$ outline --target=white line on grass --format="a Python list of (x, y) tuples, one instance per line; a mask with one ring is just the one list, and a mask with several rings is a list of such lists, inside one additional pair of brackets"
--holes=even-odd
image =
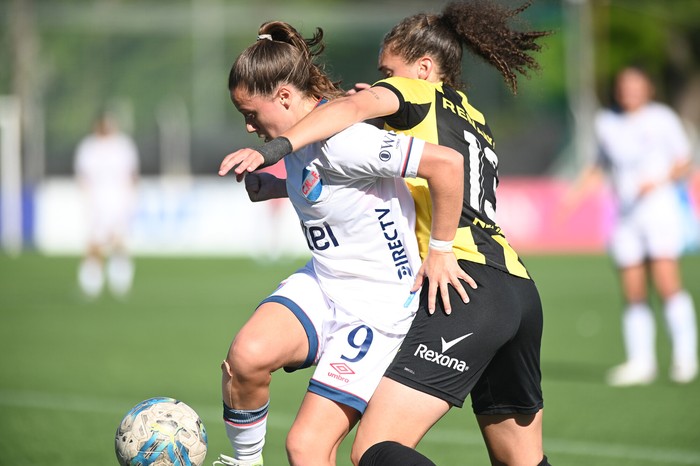
[[(700, 452), (685, 450), (613, 443), (588, 442), (546, 437), (544, 441), (545, 449), (548, 455), (554, 457), (557, 453), (584, 457), (633, 460), (642, 463), (660, 464), (700, 465)], [(136, 403), (132, 400), (108, 399), (81, 395), (57, 394), (42, 392), (7, 390), (0, 389), (0, 406), (9, 407), (37, 409), (49, 409), (61, 411), (116, 414), (123, 415)], [(480, 435), (442, 428), (438, 426), (430, 431), (422, 442), (436, 444), (463, 445), (481, 445), (483, 441)], [(268, 419), (268, 427), (277, 430), (286, 431), (293, 422), (293, 416), (277, 413)], [(207, 425), (221, 420), (221, 408), (209, 405), (205, 407), (198, 407), (197, 411)]]

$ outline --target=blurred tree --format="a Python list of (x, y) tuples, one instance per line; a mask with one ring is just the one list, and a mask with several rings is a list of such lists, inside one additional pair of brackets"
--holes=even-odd
[[(41, 121), (46, 121), (46, 173), (68, 174), (74, 148), (98, 109), (117, 101), (131, 111), (133, 133), (142, 151), (145, 174), (159, 172), (157, 115), (165, 102), (181, 101), (192, 116), (192, 167), (196, 173), (212, 173), (223, 153), (251, 142), (228, 98), (225, 79), (234, 56), (253, 41), (255, 29), (264, 20), (285, 19), (308, 34), (318, 25), (326, 31), (328, 71), (347, 87), (358, 81), (370, 81), (379, 77), (375, 64), (381, 36), (402, 17), (421, 11), (438, 12), (448, 0), (329, 0), (269, 0), (257, 2), (242, 0), (0, 0), (0, 62), (11, 66), (0, 66), (0, 92), (22, 95), (35, 109), (34, 123), (26, 123), (24, 153), (40, 151), (39, 143), (44, 140)], [(596, 80), (600, 98), (605, 102), (611, 76), (622, 64), (643, 60), (658, 78), (660, 97), (674, 105), (685, 118), (700, 124), (700, 0), (536, 0), (523, 16), (532, 26), (558, 31), (543, 41), (545, 46), (538, 58), (543, 70), (531, 80), (523, 79), (518, 97), (512, 97), (496, 72), (476, 60), (465, 59), (464, 66), (471, 99), (489, 115), (504, 154), (512, 154), (502, 165), (504, 174), (545, 174), (572, 135), (566, 119), (566, 55), (562, 14), (563, 4), (586, 2), (592, 7), (596, 55)], [(205, 9), (203, 18), (217, 17), (214, 25), (195, 25), (194, 3)], [(515, 6), (525, 0), (497, 0)], [(520, 154), (525, 147), (530, 153)]]
[(654, 0), (593, 0), (597, 57), (597, 76), (601, 99), (605, 103), (609, 103), (613, 77), (617, 70), (628, 64), (640, 64), (647, 68), (656, 81), (658, 98), (665, 101), (676, 108), (684, 119), (700, 127), (700, 19), (700, 2), (696, 0), (678, 0), (661, 2)]

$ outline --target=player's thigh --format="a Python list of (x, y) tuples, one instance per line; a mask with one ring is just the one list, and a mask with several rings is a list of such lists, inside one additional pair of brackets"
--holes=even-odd
[(425, 434), (451, 407), (447, 402), (431, 395), (414, 389), (388, 378), (384, 377), (381, 381), (370, 402), (359, 424), (352, 450), (353, 461), (357, 463), (364, 452), (375, 443), (386, 440), (392, 440), (411, 447), (415, 447)]
[(511, 276), (501, 278), (501, 292), (503, 301), (499, 307), (491, 310), (496, 316), (501, 308), (508, 309), (499, 320), (503, 322), (510, 321), (515, 324), (515, 328), (509, 339), (503, 342), (496, 350), (471, 391), (472, 408), (476, 414), (495, 415), (516, 413), (525, 414), (533, 414), (542, 408), (543, 403), (541, 383), (540, 352), (543, 327), (543, 319), (542, 304), (534, 281)]
[(662, 298), (666, 299), (679, 292), (682, 288), (682, 283), (679, 264), (675, 258), (669, 258), (667, 259), (654, 259), (650, 261), (650, 266), (651, 272), (655, 286)]
[(685, 245), (685, 228), (683, 214), (677, 202), (670, 202), (667, 204), (654, 210), (653, 214), (645, 216), (640, 222), (648, 249), (648, 257), (653, 260), (656, 259), (677, 259), (681, 254)]
[(643, 237), (644, 233), (640, 224), (632, 218), (624, 218), (619, 219), (613, 230), (610, 240), (609, 249), (614, 262), (619, 268), (623, 268), (644, 263), (647, 253), (647, 246)]
[(303, 325), (287, 307), (279, 303), (273, 302), (262, 303), (236, 335), (229, 349), (227, 360), (235, 368), (242, 366), (249, 367), (263, 367), (272, 371), (285, 366), (300, 365), (308, 355), (308, 343)]
[(289, 459), (291, 465), (328, 464), (335, 465), (338, 446), (356, 424), (360, 416), (357, 410), (311, 392), (307, 392), (302, 403), (296, 418), (288, 434), (286, 444)]
[(530, 466), (539, 464), (543, 457), (542, 428), (542, 409), (535, 414), (477, 415), (477, 420), (486, 444), (492, 464), (506, 464), (510, 466)]
[(387, 333), (362, 320), (348, 312), (336, 307), (333, 317), (327, 324), (321, 345), (321, 353), (315, 370), (308, 387), (308, 391), (353, 408), (361, 413), (365, 411), (367, 405), (402, 342), (403, 336), (399, 334)]
[(647, 297), (647, 276), (646, 265), (642, 263), (628, 265), (620, 268), (620, 274), (624, 297), (627, 303), (635, 303), (644, 301)]
[(227, 359), (232, 366), (253, 367), (263, 368), (272, 371), (286, 366), (291, 370), (312, 365), (316, 360), (319, 349), (319, 335), (329, 312), (329, 306), (319, 286), (312, 269), (305, 265), (282, 283), (275, 292), (263, 301), (236, 335), (230, 347)]

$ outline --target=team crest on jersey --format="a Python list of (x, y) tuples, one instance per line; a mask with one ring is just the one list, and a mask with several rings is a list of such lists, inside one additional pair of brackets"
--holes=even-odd
[(303, 169), (302, 176), (302, 182), (301, 191), (304, 197), (310, 201), (316, 201), (320, 198), (323, 187), (323, 182), (319, 172), (313, 163)]

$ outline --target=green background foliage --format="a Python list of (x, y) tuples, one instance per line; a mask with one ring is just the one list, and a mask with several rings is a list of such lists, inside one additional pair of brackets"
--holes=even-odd
[[(252, 2), (242, 0), (140, 1), (114, 0), (12, 0), (0, 3), (0, 64), (0, 94), (16, 94), (35, 106), (43, 121), (43, 128), (34, 120), (25, 124), (26, 151), (39, 138), (46, 142), (43, 169), (32, 171), (37, 162), (28, 162), (28, 178), (70, 174), (74, 146), (89, 129), (93, 116), (103, 107), (118, 106), (126, 115), (127, 129), (133, 133), (141, 150), (143, 173), (154, 174), (160, 172), (158, 116), (172, 102), (182, 103), (188, 111), (192, 133), (190, 164), (196, 174), (213, 174), (222, 156), (237, 148), (256, 143), (255, 137), (245, 134), (241, 119), (229, 101), (226, 80), (231, 62), (239, 52), (254, 40), (258, 25), (269, 19), (285, 19), (307, 36), (319, 25), (327, 32), (325, 62), (331, 75), (346, 86), (377, 79), (376, 58), (382, 35), (402, 17), (422, 11), (438, 12), (447, 1), (389, 0), (379, 2), (342, 0), (318, 2), (301, 0)], [(544, 49), (538, 56), (543, 70), (521, 80), (519, 96), (513, 98), (496, 71), (477, 59), (465, 57), (464, 72), (471, 101), (487, 115), (500, 146), (501, 174), (546, 175), (571, 158), (570, 143), (573, 132), (568, 88), (579, 57), (566, 57), (572, 41), (584, 41), (593, 48), (597, 89), (602, 103), (607, 103), (612, 73), (630, 61), (646, 63), (658, 79), (659, 97), (675, 105), (697, 98), (698, 57), (700, 53), (700, 2), (693, 0), (592, 0), (585, 2), (566, 0), (538, 0), (521, 16), (526, 25), (556, 32), (542, 41)], [(582, 16), (582, 5), (591, 5), (591, 40), (571, 35)], [(698, 125), (700, 118), (689, 103), (686, 117)], [(520, 1), (502, 0), (515, 7)]]

